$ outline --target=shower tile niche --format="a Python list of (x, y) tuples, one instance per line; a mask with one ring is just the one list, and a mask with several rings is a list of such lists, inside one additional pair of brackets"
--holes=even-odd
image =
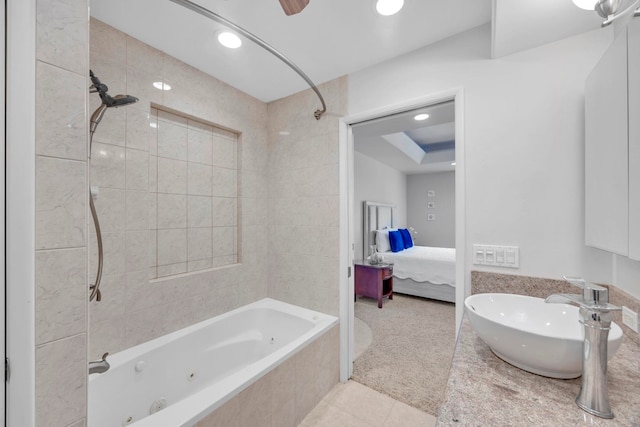
[(238, 227), (238, 164), (237, 160), (238, 142), (237, 134), (204, 122), (152, 107), (149, 122), (152, 129), (149, 154), (149, 207), (150, 239), (149, 278), (157, 278), (238, 263), (237, 235)]

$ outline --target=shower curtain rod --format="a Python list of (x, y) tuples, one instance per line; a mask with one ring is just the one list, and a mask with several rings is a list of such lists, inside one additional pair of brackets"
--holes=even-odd
[(188, 0), (169, 0), (175, 3), (189, 9), (223, 25), (241, 34), (271, 53), (278, 58), (292, 69), (301, 77), (302, 77), (319, 98), (322, 105), (322, 110), (319, 109), (314, 112), (314, 117), (318, 120), (326, 111), (326, 104), (318, 88), (313, 82), (303, 71), (284, 55), (261, 39), (248, 31), (223, 17), (203, 7)]

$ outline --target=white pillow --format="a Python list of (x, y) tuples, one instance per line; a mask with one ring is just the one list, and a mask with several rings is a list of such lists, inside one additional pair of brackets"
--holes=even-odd
[(382, 230), (376, 230), (376, 247), (378, 252), (387, 252), (391, 250), (388, 233), (394, 229), (386, 229)]

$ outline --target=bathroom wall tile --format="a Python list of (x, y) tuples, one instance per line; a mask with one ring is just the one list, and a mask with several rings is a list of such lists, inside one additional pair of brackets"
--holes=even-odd
[(229, 265), (234, 264), (237, 262), (237, 256), (233, 255), (224, 255), (226, 256), (222, 256), (214, 257), (212, 260), (212, 267), (215, 268)]
[[(109, 232), (102, 234), (104, 256), (103, 271), (103, 275), (110, 275), (125, 273), (125, 236), (124, 232)], [(94, 284), (95, 274), (97, 267), (98, 253), (95, 232), (92, 224), (90, 230), (89, 259), (90, 263), (89, 272), (89, 280)]]
[(217, 167), (213, 167), (212, 178), (212, 195), (219, 197), (236, 197), (238, 193), (238, 181), (237, 176), (238, 174), (236, 170)]
[[(126, 75), (127, 88), (126, 93), (133, 96), (137, 97), (139, 100), (137, 104), (140, 108), (148, 108), (152, 104), (162, 104), (162, 91), (157, 89), (152, 84), (157, 81), (162, 81), (162, 76), (160, 72), (150, 73), (146, 73), (140, 70), (134, 69), (127, 67), (127, 77)], [(132, 40), (128, 36), (127, 41)]]
[(168, 306), (162, 305), (131, 313), (125, 318), (125, 340), (124, 338), (125, 347), (128, 348), (166, 334), (166, 330), (164, 324), (161, 320), (167, 311)]
[(187, 194), (187, 162), (177, 160), (158, 157), (157, 161), (158, 163), (158, 192), (162, 193)]
[(188, 231), (188, 261), (192, 261), (204, 259), (210, 259), (212, 256), (212, 227), (206, 228), (190, 228)]
[(240, 399), (234, 398), (222, 406), (199, 422), (195, 427), (218, 427), (222, 426), (229, 427), (242, 427), (239, 416), (242, 409)]
[(158, 266), (180, 263), (183, 263), (187, 261), (187, 229), (172, 229), (170, 230), (158, 230)]
[(129, 106), (126, 110), (126, 147), (129, 148), (144, 151), (148, 151), (152, 140), (155, 136), (157, 129), (150, 127), (150, 113), (148, 109), (139, 109), (134, 106)]
[(88, 287), (86, 266), (87, 262), (87, 252), (85, 248), (37, 251), (35, 257), (36, 269), (35, 273), (36, 289), (36, 344), (40, 344), (83, 332), (85, 332), (87, 319), (86, 307), (88, 295)]
[[(125, 274), (118, 274), (116, 275), (103, 275), (100, 286), (101, 294), (101, 301), (92, 301), (89, 305), (89, 310), (91, 323), (105, 321), (123, 316), (125, 312), (124, 310), (125, 302)], [(90, 339), (93, 339), (93, 335), (90, 335)]]
[(244, 426), (261, 425), (271, 425), (271, 405), (272, 375), (266, 375), (254, 383), (238, 395), (242, 411), (240, 411), (240, 425)]
[(66, 427), (85, 427), (86, 425), (86, 418), (84, 418), (80, 420), (71, 424), (68, 426)]
[(149, 155), (149, 184), (148, 191), (156, 193), (158, 192), (158, 160), (157, 156)]
[[(242, 182), (241, 183), (240, 190), (243, 197), (261, 197), (267, 194), (269, 186), (265, 177), (261, 172), (251, 171), (243, 171), (241, 175)], [(303, 185), (299, 181), (297, 185)], [(308, 196), (310, 194), (303, 194), (304, 196)]]
[(158, 229), (166, 229), (187, 228), (187, 195), (182, 195), (158, 193), (157, 196), (157, 203)]
[[(123, 85), (119, 90), (123, 90), (114, 93), (124, 93), (125, 85), (124, 87), (126, 72), (126, 34), (92, 17), (90, 20), (90, 60), (92, 64), (97, 63), (110, 63), (120, 68), (118, 81), (121, 81)], [(111, 85), (114, 82), (110, 79), (104, 82), (108, 82), (111, 91)], [(99, 70), (93, 69), (94, 73)]]
[[(167, 111), (162, 110), (158, 110), (158, 120), (167, 123), (180, 127), (187, 128), (189, 124), (190, 120), (183, 116), (176, 114), (171, 113)], [(197, 121), (191, 121), (193, 127)], [(208, 129), (205, 126), (204, 130)]]
[(36, 62), (36, 79), (38, 87), (36, 93), (36, 154), (78, 160), (86, 160), (87, 151), (86, 136), (88, 122), (84, 106), (87, 95), (86, 82), (84, 75), (80, 75), (69, 72), (42, 62)]
[[(126, 110), (123, 108), (109, 108), (104, 113), (103, 117), (95, 129), (93, 137), (93, 146), (98, 142), (105, 144), (120, 146), (124, 147), (126, 143)], [(90, 94), (91, 104), (91, 116), (96, 111), (100, 104), (100, 98)], [(95, 152), (94, 147), (92, 157)]]
[(152, 155), (157, 156), (158, 136), (158, 110), (154, 108), (150, 108), (149, 119), (150, 134), (149, 138), (149, 153)]
[(213, 263), (211, 258), (207, 258), (209, 259), (203, 259), (192, 261), (188, 261), (187, 266), (187, 271), (190, 272), (202, 270), (209, 269), (213, 267)]
[(165, 304), (171, 301), (174, 298), (162, 291), (165, 285), (161, 283), (150, 283), (146, 271), (131, 272), (126, 274), (125, 283), (125, 302), (124, 309), (127, 315), (138, 311)]
[(36, 249), (49, 249), (82, 246), (86, 245), (86, 218), (87, 206), (86, 177), (86, 163), (75, 161), (36, 156)]
[(106, 144), (99, 143), (94, 140), (92, 149), (91, 168), (91, 184), (100, 187), (116, 188), (125, 189), (125, 166), (126, 152), (124, 148)]
[(193, 295), (187, 298), (171, 301), (168, 303), (164, 318), (162, 320), (168, 333), (179, 330), (188, 326), (199, 322), (205, 320), (204, 300), (201, 295)]
[(132, 37), (127, 37), (127, 45), (126, 60), (127, 68), (133, 70), (138, 71), (144, 74), (154, 74), (161, 70), (163, 65), (163, 58), (164, 54), (160, 51)]
[[(237, 202), (235, 198), (225, 198), (215, 197), (212, 198), (213, 226), (216, 227), (222, 227), (237, 226)], [(261, 217), (264, 221), (266, 210), (261, 212)]]
[(214, 129), (214, 127), (201, 121), (191, 119), (187, 119), (187, 126), (190, 131), (198, 131), (211, 135)]
[(149, 230), (149, 225), (150, 201), (149, 203), (150, 194), (145, 191), (141, 191), (127, 190), (125, 197), (126, 214), (125, 219), (125, 226), (126, 230), (136, 230), (140, 231), (145, 230)]
[(212, 165), (213, 140), (211, 131), (205, 132), (190, 127), (188, 130), (188, 161), (203, 164)]
[(37, 347), (35, 357), (35, 386), (36, 426), (65, 426), (86, 416), (87, 392), (86, 386), (87, 382), (86, 335), (82, 334), (45, 344)]
[(74, 0), (38, 0), (36, 4), (36, 33), (37, 59), (47, 62), (82, 75), (86, 74), (87, 64), (88, 34), (88, 7), (87, 2)]
[[(158, 263), (157, 262), (157, 230), (149, 230), (149, 242), (148, 263), (149, 267), (156, 267)], [(156, 269), (151, 277), (156, 277), (157, 271)]]
[(158, 193), (154, 193), (150, 192), (148, 195), (149, 207), (148, 216), (149, 214), (149, 230), (157, 229), (157, 197)]
[(125, 191), (120, 189), (103, 188), (99, 189), (98, 196), (94, 199), (94, 203), (100, 225), (101, 231), (106, 232), (123, 231), (125, 227)]
[(115, 317), (105, 321), (91, 321), (89, 334), (90, 338), (89, 343), (89, 360), (100, 360), (105, 353), (114, 354), (126, 348), (125, 337), (125, 321), (126, 317)]
[(236, 139), (234, 138), (222, 137), (217, 135), (213, 137), (212, 153), (213, 165), (227, 168), (236, 169), (237, 167), (237, 148)]
[(185, 273), (188, 271), (186, 262), (182, 262), (180, 263), (171, 264), (165, 265), (158, 265), (157, 270), (157, 277), (163, 277), (175, 275)]
[(163, 112), (159, 110), (157, 152), (159, 157), (164, 157), (179, 160), (187, 160), (188, 139), (187, 132), (187, 128), (176, 124), (172, 122), (163, 121), (162, 116)]
[(235, 236), (234, 232), (234, 228), (230, 227), (213, 227), (212, 238), (213, 242), (212, 247), (213, 251), (212, 253), (213, 257), (217, 257), (226, 256), (230, 255), (234, 253), (234, 240)]
[(187, 224), (189, 228), (204, 227), (211, 227), (212, 223), (212, 197), (194, 196), (188, 196), (188, 204), (187, 208), (188, 216), (188, 222)]
[(208, 165), (188, 162), (188, 194), (193, 195), (208, 196), (212, 196), (212, 167)]
[(126, 188), (136, 190), (148, 190), (149, 182), (149, 157), (146, 151), (132, 150), (134, 149), (126, 149)]
[[(271, 372), (271, 388), (270, 392), (271, 398), (271, 411), (274, 418), (272, 424), (281, 426), (290, 425), (296, 426), (291, 422), (295, 422), (295, 411), (296, 389), (290, 385), (295, 384), (296, 373), (295, 368), (295, 359), (297, 355), (294, 356), (285, 361)], [(281, 421), (276, 424), (275, 422), (277, 418)], [(289, 405), (291, 403), (294, 405)]]
[(141, 270), (144, 270), (146, 275), (148, 256), (147, 258), (149, 243), (148, 241), (149, 237), (149, 231), (127, 231), (125, 235), (126, 261), (126, 271), (129, 272)]

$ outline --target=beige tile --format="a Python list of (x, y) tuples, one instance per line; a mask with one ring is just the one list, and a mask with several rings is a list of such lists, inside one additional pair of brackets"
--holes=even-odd
[(219, 427), (223, 426), (228, 427), (242, 427), (240, 423), (239, 416), (241, 408), (239, 399), (234, 398), (212, 413), (198, 423), (196, 427)]
[(211, 197), (193, 196), (188, 196), (188, 204), (187, 208), (188, 214), (188, 228), (205, 227), (210, 227), (212, 224), (212, 201)]
[(388, 417), (395, 402), (392, 398), (355, 382), (351, 381), (342, 390), (335, 395), (332, 405), (365, 421), (371, 425), (381, 425)]
[(125, 161), (126, 153), (124, 148), (108, 144), (99, 143), (94, 140), (92, 150), (91, 166), (90, 170), (91, 174), (91, 185), (101, 187), (125, 189)]
[(227, 169), (218, 167), (214, 167), (212, 171), (212, 195), (218, 197), (237, 197), (237, 187), (238, 183), (237, 175), (237, 171), (233, 169)]
[[(149, 260), (148, 258), (149, 267), (157, 267), (157, 230), (150, 230), (149, 233)], [(156, 277), (157, 271), (155, 271), (152, 277)]]
[(212, 258), (212, 227), (206, 228), (192, 228), (188, 229), (188, 261), (192, 261)]
[(213, 137), (212, 150), (213, 165), (227, 168), (236, 169), (237, 167), (237, 146), (236, 139), (218, 136)]
[(125, 199), (126, 212), (125, 221), (125, 229), (138, 231), (149, 230), (150, 226), (149, 220), (150, 216), (150, 210), (149, 193), (145, 191), (126, 190)]
[[(109, 275), (120, 274), (125, 272), (125, 232), (108, 232), (102, 234), (104, 256), (103, 263), (103, 275)], [(89, 280), (93, 283), (97, 269), (98, 254), (96, 238), (93, 228), (93, 224), (90, 224), (90, 246), (89, 259), (90, 263), (89, 274)]]
[(86, 160), (87, 151), (86, 144), (87, 120), (84, 106), (87, 95), (86, 82), (84, 75), (79, 75), (50, 65), (42, 62), (37, 62), (36, 67), (37, 78), (36, 105), (36, 153), (41, 155), (78, 160)]
[(87, 390), (86, 385), (87, 377), (86, 334), (81, 334), (37, 347), (35, 357), (35, 388), (36, 426), (66, 426), (86, 416)]
[(73, 0), (38, 0), (36, 4), (36, 18), (37, 22), (36, 41), (38, 59), (75, 72), (81, 75), (85, 75), (87, 67), (88, 32), (88, 2)]
[[(102, 81), (102, 67), (98, 68), (94, 67), (95, 63), (99, 62), (101, 66), (103, 62), (109, 62), (114, 69), (118, 69), (118, 72), (105, 78), (108, 83), (110, 90), (117, 90), (113, 93), (125, 93), (126, 63), (126, 34), (94, 18), (90, 18), (90, 57), (92, 69)], [(119, 86), (116, 82), (120, 82)]]
[[(127, 81), (126, 93), (136, 97), (140, 100), (136, 105), (140, 108), (148, 108), (152, 104), (162, 104), (162, 91), (154, 88), (153, 84), (154, 82), (163, 80), (160, 72), (146, 73), (142, 70), (138, 69), (133, 69), (127, 66), (127, 72), (126, 83)], [(127, 37), (128, 43), (133, 38)]]
[(85, 427), (86, 425), (86, 419), (84, 418), (80, 420), (71, 424), (68, 426), (66, 427)]
[(49, 249), (82, 246), (86, 245), (86, 219), (87, 205), (86, 174), (86, 163), (75, 161), (36, 156), (36, 249)]
[(207, 258), (209, 259), (203, 259), (192, 261), (188, 261), (187, 266), (187, 271), (190, 272), (202, 270), (209, 269), (213, 267), (213, 263), (211, 258)]
[(188, 162), (188, 194), (191, 195), (212, 196), (212, 167), (208, 165)]
[(157, 225), (158, 229), (166, 229), (187, 228), (187, 196), (185, 195), (157, 193)]
[(158, 167), (157, 172), (158, 176), (158, 180), (157, 184), (159, 193), (187, 194), (187, 162), (159, 157), (157, 158)]
[(162, 305), (138, 311), (129, 314), (124, 318), (125, 326), (124, 343), (127, 348), (150, 340), (166, 334), (164, 323), (162, 320), (169, 307)]
[(150, 108), (149, 122), (150, 130), (149, 148), (148, 148), (150, 155), (157, 156), (158, 132), (158, 117), (157, 119), (158, 110), (154, 108)]
[(271, 425), (271, 401), (270, 397), (272, 375), (268, 374), (241, 392), (238, 396), (242, 410), (240, 412), (240, 425), (243, 426)]
[(180, 274), (187, 272), (187, 262), (182, 262), (178, 263), (164, 265), (158, 265), (157, 270), (157, 277), (163, 277)]
[(149, 184), (149, 157), (146, 151), (127, 149), (126, 152), (126, 189), (141, 190), (147, 191)]
[(436, 419), (433, 415), (428, 414), (401, 402), (395, 402), (388, 416), (383, 425), (383, 427), (435, 427)]
[(146, 274), (149, 248), (149, 231), (126, 231), (125, 235), (126, 265), (126, 271), (129, 272), (143, 270)]
[(162, 69), (163, 63), (163, 54), (156, 49), (132, 37), (127, 37), (127, 45), (126, 60), (127, 68), (141, 72), (145, 74), (153, 74)]
[(187, 160), (187, 153), (188, 143), (187, 128), (176, 124), (172, 122), (166, 122), (161, 119), (162, 113), (161, 111), (158, 123), (158, 127), (157, 156), (179, 160)]
[[(90, 303), (89, 307), (90, 319), (92, 323), (104, 321), (123, 316), (124, 314), (125, 301), (124, 297), (125, 291), (125, 274), (119, 274), (115, 275), (103, 275), (101, 281), (100, 287), (101, 293), (101, 302), (95, 300)], [(90, 340), (93, 339), (93, 335), (90, 335)], [(93, 282), (95, 277), (91, 277)]]
[(157, 156), (149, 155), (149, 183), (148, 192), (158, 193), (158, 160)]
[(164, 292), (164, 285), (156, 283), (149, 283), (147, 271), (143, 270), (141, 271), (131, 272), (126, 274), (125, 283), (125, 312), (128, 314), (165, 304), (171, 301), (173, 297)]
[[(212, 223), (214, 227), (232, 227), (237, 225), (237, 200), (234, 198), (226, 198), (214, 197), (212, 200), (212, 209), (213, 221)], [(264, 220), (266, 208), (261, 214), (262, 222)]]
[(170, 230), (158, 230), (158, 237), (157, 241), (158, 249), (158, 266), (180, 263), (186, 263), (187, 259), (187, 229), (172, 229)]
[[(126, 112), (124, 108), (109, 108), (105, 112), (94, 133), (93, 138), (93, 146), (96, 142), (112, 145), (124, 147), (126, 143)], [(90, 117), (97, 109), (101, 103), (99, 98), (94, 94), (90, 94), (91, 106)], [(92, 154), (95, 155), (95, 147)]]
[[(167, 123), (186, 128), (188, 127), (189, 119), (183, 116), (166, 111), (162, 110), (158, 110), (158, 120)], [(192, 125), (197, 122), (191, 121)]]
[(132, 105), (126, 108), (126, 147), (129, 148), (144, 151), (149, 151), (151, 140), (154, 136), (156, 129), (150, 127), (150, 113), (148, 109), (142, 109), (136, 108), (138, 105)]
[(86, 331), (88, 288), (86, 268), (87, 262), (86, 248), (38, 251), (35, 255), (36, 269), (35, 273), (36, 287), (36, 344), (40, 344)]
[(301, 427), (375, 427), (381, 425), (374, 423), (372, 424), (348, 413), (334, 406), (328, 405), (319, 406), (310, 413), (299, 425)]
[(108, 232), (123, 231), (125, 228), (125, 191), (121, 189), (103, 188), (98, 190), (98, 196), (93, 198), (100, 225), (101, 231)]
[(194, 129), (190, 127), (188, 130), (188, 161), (203, 164), (212, 165), (212, 140), (213, 142), (211, 131), (207, 132), (204, 132), (198, 129)]
[(92, 321), (90, 325), (89, 356), (89, 360), (99, 360), (104, 353), (114, 354), (126, 348), (127, 348), (124, 325), (126, 317), (122, 316), (103, 321)]
[(212, 255), (214, 258), (217, 257), (227, 256), (234, 253), (234, 241), (235, 237), (234, 228), (230, 227), (214, 227), (212, 233)]

